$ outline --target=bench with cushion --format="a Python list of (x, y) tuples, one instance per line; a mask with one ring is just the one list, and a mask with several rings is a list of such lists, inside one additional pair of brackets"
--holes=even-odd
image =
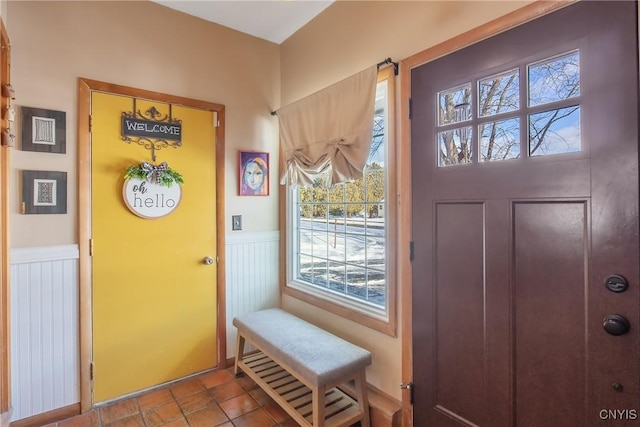
[[(325, 427), (349, 426), (360, 420), (362, 427), (369, 427), (369, 415), (366, 391), (365, 368), (372, 363), (370, 352), (357, 346), (280, 309), (270, 309), (245, 314), (234, 318), (233, 325), (238, 329), (234, 374), (239, 375), (241, 370), (250, 377), (295, 420), (302, 426)], [(355, 399), (342, 392), (338, 386), (353, 380), (355, 387)], [(256, 347), (258, 351), (244, 354), (245, 341)]]

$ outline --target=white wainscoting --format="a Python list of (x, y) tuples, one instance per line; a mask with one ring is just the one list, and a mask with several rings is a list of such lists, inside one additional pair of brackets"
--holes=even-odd
[[(79, 328), (78, 262), (79, 254), (77, 245), (12, 249), (11, 254), (11, 369), (12, 421), (18, 420), (74, 404), (79, 402)], [(279, 232), (266, 232), (226, 234), (226, 286), (227, 358), (234, 357), (235, 351), (236, 330), (232, 323), (233, 317), (247, 312), (279, 306)]]
[(226, 316), (227, 358), (235, 357), (236, 328), (231, 324), (234, 317), (245, 313), (262, 309), (278, 307), (280, 302), (279, 285), (279, 238), (280, 232), (270, 232), (240, 233), (239, 234), (227, 233), (225, 246), (226, 254)]
[(12, 417), (14, 421), (77, 403), (79, 399), (79, 330), (78, 263), (79, 253), (77, 245), (11, 249), (11, 276), (11, 394), (13, 410)]

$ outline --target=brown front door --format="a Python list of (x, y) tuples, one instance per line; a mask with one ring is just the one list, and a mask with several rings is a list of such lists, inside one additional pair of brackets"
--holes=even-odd
[[(565, 427), (638, 425), (640, 418), (640, 367), (638, 173), (638, 83), (636, 2), (589, 2), (585, 0), (414, 69), (411, 76), (412, 115), (411, 126), (414, 261), (413, 266), (413, 352), (414, 426)], [(625, 332), (627, 319), (630, 331), (615, 336), (603, 329), (605, 318), (612, 333)], [(611, 275), (623, 276), (630, 283), (626, 291), (618, 276), (605, 283)]]

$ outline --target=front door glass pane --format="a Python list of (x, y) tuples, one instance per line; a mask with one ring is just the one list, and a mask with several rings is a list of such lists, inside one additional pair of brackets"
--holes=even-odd
[(472, 148), (471, 143), (472, 129), (471, 126), (454, 129), (438, 133), (438, 146), (439, 152), (438, 156), (439, 160), (438, 166), (442, 167), (470, 163), (472, 160)]
[(480, 148), (480, 160), (484, 162), (512, 159), (520, 157), (520, 122), (519, 118), (513, 118), (499, 121), (484, 123), (479, 126)]
[(580, 96), (580, 75), (579, 52), (575, 50), (571, 53), (542, 61), (528, 67), (528, 86), (529, 106), (535, 106), (576, 97)]
[(439, 126), (471, 120), (472, 116), (472, 95), (471, 84), (469, 83), (462, 86), (446, 90), (438, 93), (439, 116), (438, 121)]
[(519, 69), (514, 69), (495, 76), (480, 80), (478, 84), (479, 96), (479, 117), (485, 117), (517, 110), (519, 109)]
[(573, 106), (566, 108), (552, 110), (530, 115), (529, 118), (529, 156), (537, 156), (578, 152), (581, 150), (580, 126), (580, 106)]

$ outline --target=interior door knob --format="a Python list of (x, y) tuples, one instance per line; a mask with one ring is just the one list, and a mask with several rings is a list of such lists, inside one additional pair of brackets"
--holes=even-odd
[(613, 314), (605, 317), (603, 321), (603, 327), (607, 333), (616, 336), (624, 334), (628, 332), (630, 328), (630, 324), (628, 320), (623, 316), (617, 314)]
[(203, 263), (207, 265), (212, 265), (214, 261), (212, 257), (211, 256), (207, 256), (203, 258)]

